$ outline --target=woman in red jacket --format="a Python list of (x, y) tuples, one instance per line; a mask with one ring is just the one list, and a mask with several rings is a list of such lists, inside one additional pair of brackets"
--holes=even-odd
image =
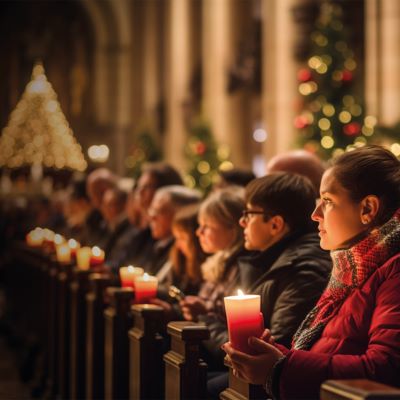
[(335, 160), (323, 176), (320, 190), (321, 198), (311, 218), (318, 223), (321, 248), (331, 250), (333, 270), (327, 287), (314, 309), (307, 316), (294, 336), (291, 350), (276, 344), (267, 330), (261, 339), (250, 337), (249, 344), (257, 351), (257, 355), (248, 355), (233, 349), (229, 342), (222, 346), (229, 356), (236, 375), (248, 382), (255, 384), (264, 384), (268, 393), (275, 398), (287, 399), (318, 398), (321, 383), (328, 379), (345, 379), (364, 378), (398, 386), (400, 373), (400, 163), (392, 153), (377, 146), (368, 146), (344, 154)]

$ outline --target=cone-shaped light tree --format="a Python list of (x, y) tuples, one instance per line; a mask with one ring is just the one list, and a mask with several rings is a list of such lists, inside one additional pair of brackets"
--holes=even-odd
[(0, 139), (0, 166), (8, 168), (18, 168), (24, 166), (42, 166), (60, 169), (65, 168), (81, 171), (85, 170), (87, 166), (81, 147), (77, 141), (61, 109), (55, 92), (46, 77), (42, 63), (36, 63), (33, 69), (31, 81), (27, 85), (23, 94), (10, 116), (8, 124), (3, 130)]

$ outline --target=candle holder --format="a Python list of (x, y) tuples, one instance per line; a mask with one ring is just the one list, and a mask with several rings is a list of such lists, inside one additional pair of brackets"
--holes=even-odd
[(260, 312), (260, 295), (245, 295), (239, 292), (239, 296), (229, 296), (224, 298), (225, 307), (228, 325), (229, 339), (233, 347), (238, 350), (252, 355), (254, 352), (247, 343), (250, 336), (260, 337), (264, 329), (264, 325), (262, 315)]

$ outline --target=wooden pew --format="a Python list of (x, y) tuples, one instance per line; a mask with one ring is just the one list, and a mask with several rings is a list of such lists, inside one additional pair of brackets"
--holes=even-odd
[(206, 391), (207, 379), (207, 365), (200, 359), (200, 342), (209, 338), (209, 331), (205, 325), (184, 321), (178, 322), (170, 322), (167, 327), (167, 331), (171, 337), (171, 350), (164, 355), (165, 367), (165, 399), (206, 399), (207, 395)]
[(328, 380), (321, 385), (320, 396), (321, 400), (377, 400), (396, 399), (400, 399), (400, 389), (399, 389), (369, 380), (360, 379), (358, 380)]
[(69, 375), (70, 379), (69, 383), (70, 387), (69, 395), (71, 399), (83, 399), (85, 395), (86, 349), (86, 321), (87, 317), (86, 306), (86, 295), (89, 290), (89, 276), (94, 272), (90, 270), (83, 270), (78, 268), (74, 268), (72, 274), (72, 279), (70, 285), (70, 325), (69, 329), (70, 335), (70, 361), (69, 365), (70, 371)]
[(69, 288), (72, 278), (73, 264), (63, 264), (58, 275), (58, 285), (57, 290), (58, 298), (57, 302), (58, 310), (58, 340), (58, 349), (57, 353), (58, 359), (58, 396), (62, 399), (69, 399), (70, 395), (69, 391), (70, 387), (70, 342), (69, 338), (70, 316), (70, 292)]
[(163, 319), (164, 313), (162, 308), (154, 305), (147, 304), (143, 305), (135, 305), (131, 308), (134, 319), (134, 327), (129, 331), (130, 347), (130, 375), (129, 379), (130, 383), (129, 398), (135, 400), (160, 399), (164, 397), (164, 388), (163, 337), (159, 334), (165, 329)]
[(104, 341), (104, 311), (106, 306), (105, 297), (105, 291), (110, 282), (109, 276), (103, 274), (95, 273), (89, 276), (89, 283), (90, 289), (86, 296), (87, 319), (86, 332), (86, 399), (104, 399)]
[(129, 396), (129, 347), (128, 332), (132, 325), (132, 315), (130, 310), (133, 297), (133, 290), (130, 288), (119, 288), (114, 287), (106, 289), (106, 293), (110, 300), (110, 306), (104, 311), (105, 323), (105, 399), (127, 399)]
[(53, 258), (48, 270), (48, 292), (49, 300), (48, 307), (49, 305), (48, 318), (48, 367), (47, 382), (45, 396), (47, 398), (54, 398), (58, 390), (58, 359), (57, 354), (59, 333), (58, 335), (58, 303), (57, 305), (58, 297), (58, 287), (57, 280), (59, 272), (62, 268), (59, 263)]

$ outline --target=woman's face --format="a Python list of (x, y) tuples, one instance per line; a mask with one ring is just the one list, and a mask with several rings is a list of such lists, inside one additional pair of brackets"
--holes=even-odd
[(199, 215), (199, 226), (196, 233), (199, 238), (200, 244), (204, 252), (209, 253), (215, 253), (218, 251), (230, 248), (233, 244), (235, 240), (237, 231), (234, 227), (230, 228), (223, 225), (217, 220), (213, 218), (206, 215)]
[(175, 245), (182, 253), (187, 259), (194, 255), (192, 253), (191, 242), (191, 238), (188, 232), (187, 232), (183, 229), (179, 227), (173, 226), (172, 228), (172, 232), (175, 239)]
[(361, 204), (352, 201), (347, 190), (341, 186), (334, 176), (332, 168), (323, 173), (320, 190), (320, 198), (316, 208), (312, 214), (312, 219), (318, 223), (321, 248), (328, 250), (333, 250), (347, 247), (348, 243), (359, 234), (367, 229), (361, 222)]

